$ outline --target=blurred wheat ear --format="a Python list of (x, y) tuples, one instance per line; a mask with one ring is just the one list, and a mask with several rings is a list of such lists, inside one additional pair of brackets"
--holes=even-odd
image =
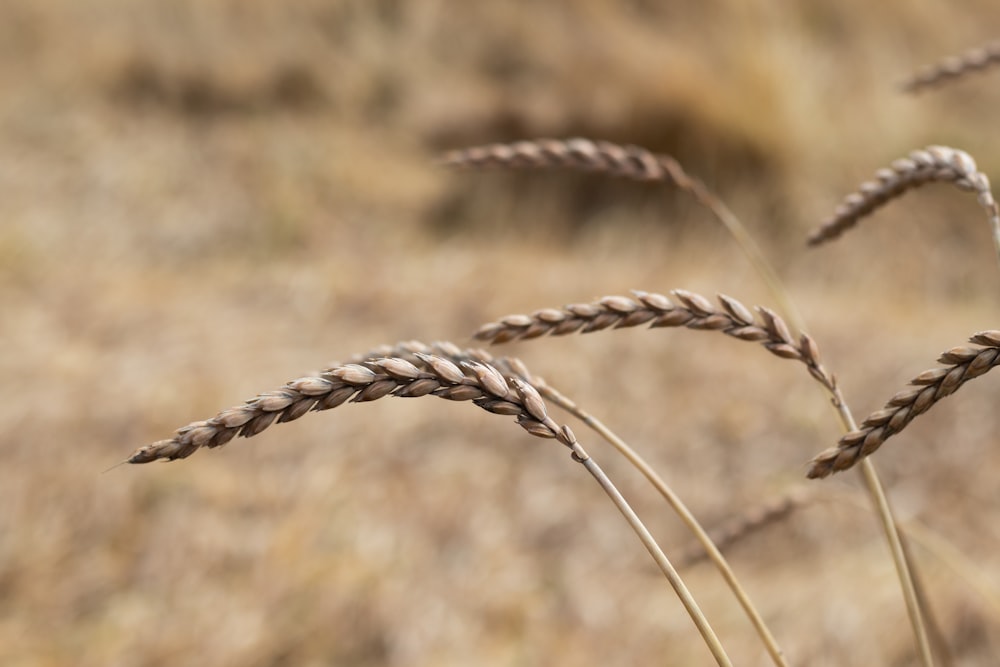
[(959, 55), (949, 57), (937, 63), (923, 67), (914, 75), (902, 83), (901, 87), (904, 92), (916, 93), (934, 87), (963, 78), (971, 73), (988, 69), (1000, 62), (1000, 39), (976, 48), (971, 49)]
[(974, 159), (964, 151), (944, 146), (931, 146), (911, 152), (907, 157), (894, 161), (889, 168), (877, 170), (875, 180), (863, 183), (858, 191), (847, 196), (831, 217), (808, 236), (808, 244), (815, 246), (838, 237), (881, 206), (910, 190), (934, 182), (952, 183), (961, 190), (975, 192), (979, 203), (986, 213), (992, 229), (995, 244), (1000, 258), (1000, 211), (992, 193), (988, 178), (978, 168)]
[(887, 402), (884, 408), (872, 414), (855, 430), (842, 437), (837, 446), (826, 450), (814, 458), (808, 473), (809, 478), (821, 478), (849, 468), (876, 451), (887, 439), (900, 432), (916, 417), (931, 408), (934, 404), (958, 390), (963, 384), (988, 372), (1000, 364), (1000, 331), (992, 330), (974, 334), (969, 341), (982, 347), (956, 347), (942, 354), (937, 361), (947, 366), (924, 371), (910, 382), (911, 388), (900, 391)]

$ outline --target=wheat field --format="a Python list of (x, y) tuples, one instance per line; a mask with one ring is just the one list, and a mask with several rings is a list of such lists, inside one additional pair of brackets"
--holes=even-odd
[[(914, 3), (580, 2), (576, 4), (216, 0), (8, 0), (0, 12), (0, 417), (0, 666), (130, 665), (710, 665), (713, 661), (683, 608), (617, 511), (562, 446), (462, 402), (393, 399), (343, 405), (168, 464), (108, 468), (179, 427), (378, 346), (410, 340), (480, 346), (473, 334), (506, 315), (592, 302), (607, 295), (692, 293), (781, 310), (770, 290), (714, 215), (681, 187), (564, 170), (451, 170), (440, 159), (453, 149), (543, 137), (590, 137), (670, 155), (740, 217), (786, 286), (824, 363), (860, 421), (974, 333), (999, 328), (997, 257), (978, 194), (931, 182), (886, 202), (836, 239), (812, 248), (806, 240), (858, 186), (919, 147), (945, 145), (969, 154), (983, 175), (1000, 184), (1000, 72), (988, 68), (908, 94), (901, 87), (932, 64), (995, 40), (1000, 8), (983, 0)], [(670, 483), (717, 540), (793, 665), (920, 665), (890, 554), (860, 481), (848, 472), (808, 481), (811, 460), (843, 436), (836, 413), (807, 367), (717, 333), (638, 327), (510, 343), (489, 352), (513, 355), (627, 439)], [(1000, 644), (999, 376), (984, 375), (917, 418), (872, 455), (909, 545), (926, 600), (937, 665), (996, 665)], [(701, 562), (687, 531), (633, 468), (570, 416), (550, 404), (551, 418), (572, 425), (675, 563), (737, 665), (770, 665), (767, 653), (715, 569)], [(764, 525), (741, 539), (726, 541), (744, 520)]]

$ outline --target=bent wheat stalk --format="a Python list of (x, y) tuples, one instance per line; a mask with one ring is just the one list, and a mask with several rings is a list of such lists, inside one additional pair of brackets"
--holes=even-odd
[[(634, 511), (603, 471), (582, 447), (569, 427), (559, 425), (549, 417), (543, 400), (536, 389), (519, 377), (505, 377), (496, 367), (480, 361), (461, 361), (457, 364), (450, 359), (414, 350), (433, 346), (411, 343), (407, 353), (419, 363), (400, 357), (390, 357), (332, 366), (318, 375), (299, 378), (288, 383), (281, 389), (261, 394), (239, 406), (224, 410), (211, 419), (195, 422), (178, 430), (173, 437), (139, 448), (126, 461), (135, 464), (185, 458), (201, 448), (222, 446), (238, 435), (248, 437), (258, 434), (272, 424), (295, 420), (307, 412), (334, 408), (349, 400), (353, 402), (373, 401), (386, 396), (413, 397), (432, 395), (455, 401), (469, 401), (494, 414), (515, 416), (518, 424), (532, 435), (554, 439), (571, 450), (573, 459), (583, 465), (611, 499), (640, 539), (675, 591), (718, 664), (724, 667), (731, 667), (731, 662), (717, 636), (678, 573)], [(450, 343), (440, 343), (437, 347), (450, 352), (455, 348)]]
[(737, 243), (748, 260), (760, 276), (785, 314), (797, 328), (802, 329), (802, 320), (776, 272), (739, 218), (699, 180), (689, 175), (675, 158), (668, 155), (654, 153), (644, 148), (582, 138), (564, 140), (548, 139), (527, 140), (506, 144), (494, 144), (450, 151), (441, 158), (443, 166), (462, 168), (500, 167), (507, 168), (561, 168), (602, 173), (647, 182), (668, 182), (691, 195), (721, 223)]
[(521, 360), (513, 357), (494, 358), (488, 351), (479, 348), (463, 349), (450, 342), (434, 342), (429, 345), (413, 340), (390, 345), (384, 345), (352, 357), (351, 362), (359, 363), (372, 358), (399, 357), (419, 363), (418, 353), (439, 355), (456, 362), (474, 360), (494, 366), (506, 376), (518, 377), (537, 389), (542, 397), (551, 403), (557, 405), (576, 417), (606, 440), (640, 472), (662, 496), (697, 539), (702, 553), (714, 563), (751, 622), (777, 667), (787, 667), (784, 653), (724, 557), (709, 535), (681, 499), (650, 464), (609, 428), (569, 398), (551, 386), (540, 377), (531, 373)]
[[(716, 309), (706, 297), (676, 289), (671, 293), (679, 302), (679, 306), (663, 295), (634, 291), (635, 299), (620, 296), (606, 297), (593, 303), (538, 310), (529, 315), (513, 315), (483, 326), (475, 334), (476, 338), (497, 343), (520, 339), (531, 339), (548, 334), (563, 335), (575, 332), (581, 333), (649, 324), (650, 328), (681, 326), (693, 329), (716, 330), (739, 339), (760, 343), (773, 354), (782, 358), (795, 359), (805, 364), (811, 376), (826, 389), (846, 431), (855, 431), (856, 425), (834, 376), (821, 365), (817, 345), (807, 333), (801, 333), (797, 342), (782, 319), (769, 309), (758, 306), (759, 323), (747, 308), (731, 297), (718, 295), (722, 310)], [(866, 460), (860, 470), (878, 515), (892, 555), (922, 662), (927, 667), (933, 664), (929, 641), (908, 560), (889, 503), (873, 465)]]
[(1000, 257), (1000, 212), (991, 190), (988, 178), (978, 170), (975, 160), (967, 153), (958, 149), (942, 146), (931, 146), (911, 152), (908, 157), (897, 160), (889, 167), (876, 171), (876, 180), (864, 182), (858, 191), (847, 196), (831, 217), (808, 236), (808, 245), (815, 246), (837, 237), (893, 198), (899, 197), (907, 191), (932, 182), (948, 182), (965, 191), (975, 192), (979, 203), (986, 213), (992, 228), (994, 243)]
[(900, 432), (917, 416), (924, 413), (937, 402), (955, 392), (965, 383), (988, 372), (1000, 363), (1000, 331), (991, 330), (974, 334), (969, 341), (982, 347), (956, 347), (942, 354), (937, 361), (947, 366), (933, 369), (921, 373), (910, 382), (911, 387), (900, 391), (887, 402), (884, 408), (872, 414), (856, 429), (842, 437), (836, 446), (820, 453), (813, 460), (808, 474), (809, 478), (822, 478), (849, 468), (876, 451), (887, 439)]
[(904, 82), (901, 87), (904, 92), (915, 93), (951, 81), (957, 80), (974, 71), (982, 71), (1000, 63), (1000, 39), (982, 46), (971, 49), (957, 56), (951, 56), (937, 63), (923, 67), (913, 76)]

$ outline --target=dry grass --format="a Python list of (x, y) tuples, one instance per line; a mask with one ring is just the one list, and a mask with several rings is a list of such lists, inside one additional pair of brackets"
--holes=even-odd
[[(459, 336), (500, 313), (671, 284), (738, 295), (746, 303), (776, 303), (704, 210), (671, 189), (570, 174), (464, 177), (431, 166), (442, 149), (529, 136), (598, 136), (673, 156), (742, 217), (786, 280), (843, 391), (866, 413), (966, 332), (996, 327), (992, 251), (970, 224), (970, 201), (922, 188), (883, 210), (862, 241), (805, 254), (799, 247), (806, 230), (875, 166), (928, 143), (967, 147), (992, 180), (1000, 165), (992, 78), (972, 79), (937, 96), (900, 96), (892, 82), (957, 45), (982, 42), (998, 7), (986, 2), (793, 4), (778, 8), (741, 3), (582, 3), (539, 6), (376, 2), (158, 2), (15, 0), (0, 8), (0, 220), (0, 340), (0, 419), (0, 663), (15, 665), (490, 665), (705, 664), (706, 649), (619, 516), (597, 489), (566, 473), (566, 455), (482, 414), (438, 401), (377, 401), (291, 424), (185, 462), (99, 472), (133, 446), (375, 341)], [(632, 331), (539, 342), (515, 353), (611, 425), (667, 475), (696, 514), (717, 524), (782, 493), (804, 473), (803, 461), (839, 436), (824, 399), (799, 369), (706, 336)], [(729, 555), (793, 664), (915, 664), (913, 646), (885, 547), (863, 505), (835, 501), (810, 503)], [(980, 593), (997, 583), (996, 378), (992, 374), (929, 412), (875, 455), (904, 526), (916, 522), (964, 554), (968, 578), (915, 540), (912, 547), (954, 664), (991, 666), (999, 652), (995, 612)], [(738, 664), (765, 664), (769, 659), (714, 570), (695, 567), (684, 576)], [(689, 536), (628, 465), (594, 451), (672, 558)], [(838, 476), (813, 486), (858, 495), (854, 479)]]

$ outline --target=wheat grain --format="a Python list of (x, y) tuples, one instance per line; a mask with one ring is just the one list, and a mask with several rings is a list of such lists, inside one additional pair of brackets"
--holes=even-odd
[(531, 339), (546, 335), (564, 335), (572, 333), (587, 333), (610, 328), (624, 328), (648, 324), (650, 328), (682, 326), (699, 330), (715, 330), (741, 340), (760, 343), (773, 354), (782, 358), (799, 360), (806, 365), (811, 375), (831, 392), (836, 388), (835, 378), (821, 365), (818, 348), (812, 338), (803, 332), (796, 341), (783, 320), (768, 308), (756, 307), (759, 320), (739, 301), (724, 295), (717, 295), (722, 309), (716, 308), (703, 296), (682, 290), (675, 290), (670, 293), (679, 303), (674, 303), (665, 295), (634, 291), (634, 299), (622, 296), (608, 296), (591, 303), (566, 305), (562, 308), (546, 308), (527, 315), (511, 315), (483, 326), (475, 333), (475, 338), (494, 343)]
[(931, 146), (911, 152), (908, 157), (897, 160), (888, 168), (883, 168), (876, 172), (876, 180), (864, 182), (856, 192), (848, 195), (831, 217), (808, 236), (808, 244), (814, 246), (835, 238), (893, 198), (900, 196), (907, 191), (931, 182), (950, 182), (960, 189), (975, 192), (979, 203), (986, 212), (992, 228), (996, 246), (1000, 254), (1000, 211), (993, 196), (988, 178), (978, 170), (975, 160), (967, 153), (958, 149), (942, 146)]
[(454, 362), (444, 357), (416, 352), (412, 354), (418, 363), (404, 358), (391, 357), (329, 367), (316, 376), (303, 377), (292, 381), (279, 390), (263, 393), (239, 406), (223, 410), (211, 419), (194, 422), (178, 430), (172, 438), (155, 442), (138, 449), (127, 459), (129, 463), (144, 463), (161, 459), (169, 460), (185, 458), (203, 447), (213, 448), (224, 445), (236, 436), (250, 437), (261, 432), (276, 421), (280, 423), (295, 420), (308, 412), (334, 408), (347, 401), (360, 402), (376, 400), (385, 396), (416, 397), (430, 395), (457, 401), (469, 401), (494, 414), (515, 416), (519, 424), (532, 435), (556, 439), (570, 447), (562, 429), (548, 417), (543, 400), (535, 389), (519, 378), (507, 378), (491, 365), (477, 361)]
[(982, 375), (1000, 364), (1000, 330), (990, 330), (974, 334), (969, 341), (982, 347), (956, 347), (942, 354), (937, 361), (947, 366), (924, 371), (911, 381), (910, 388), (902, 390), (892, 397), (882, 409), (872, 414), (855, 430), (843, 436), (835, 447), (825, 450), (813, 459), (807, 475), (811, 478), (822, 478), (851, 467), (860, 460), (875, 452), (888, 438), (900, 432), (916, 417), (925, 412), (934, 404), (954, 392), (966, 382)]
[(949, 57), (937, 63), (923, 67), (913, 76), (902, 84), (902, 89), (906, 92), (919, 92), (943, 83), (956, 80), (974, 71), (982, 71), (1000, 63), (1000, 39), (982, 46), (971, 49), (959, 55)]

